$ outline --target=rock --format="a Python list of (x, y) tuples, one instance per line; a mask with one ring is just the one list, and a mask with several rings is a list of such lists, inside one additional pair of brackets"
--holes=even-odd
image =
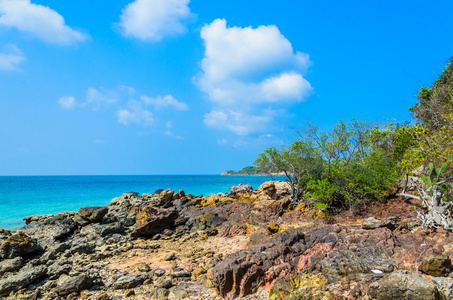
[(173, 200), (174, 192), (172, 189), (166, 189), (162, 191), (161, 191), (158, 198), (158, 205), (160, 206), (164, 205), (169, 202)]
[(385, 277), (375, 284), (370, 284), (368, 294), (370, 297), (378, 299), (391, 299), (412, 300), (416, 299), (431, 300), (438, 300), (438, 291), (436, 285), (431, 281), (417, 273), (401, 271), (397, 271)]
[(169, 294), (170, 293), (168, 289), (164, 288), (154, 288), (149, 294), (150, 298), (152, 299), (156, 299), (160, 300), (167, 299)]
[(9, 276), (5, 279), (0, 281), (0, 296), (4, 296), (8, 294), (12, 291), (16, 291), (22, 288), (26, 287), (31, 284), (45, 276), (47, 269), (45, 266), (38, 266), (36, 267), (30, 268), (25, 271), (21, 272), (16, 275)]
[(185, 270), (174, 270), (170, 272), (170, 276), (173, 278), (178, 278), (189, 277), (189, 278), (191, 277), (191, 273)]
[(121, 223), (117, 222), (113, 223), (102, 225), (96, 229), (96, 233), (97, 233), (103, 237), (107, 236), (107, 235), (116, 233), (120, 233), (124, 232), (125, 228), (124, 227)]
[(43, 239), (50, 238), (51, 241), (62, 238), (69, 235), (75, 228), (74, 224), (72, 224), (66, 220), (59, 220), (52, 224), (46, 224), (39, 222), (33, 222), (21, 228), (17, 229), (17, 232), (22, 232), (30, 237), (42, 242)]
[(84, 207), (79, 209), (78, 214), (79, 216), (88, 221), (92, 223), (98, 223), (102, 221), (103, 217), (107, 214), (109, 208), (105, 207)]
[(1, 228), (0, 229), (0, 236), (11, 236), (11, 231), (7, 229)]
[(370, 217), (366, 219), (362, 222), (362, 228), (365, 229), (375, 229), (380, 227), (382, 222), (379, 220), (374, 218), (374, 217)]
[(244, 185), (246, 184), (240, 184), (236, 186), (231, 186), (229, 187), (230, 191), (234, 194), (243, 193), (252, 193), (253, 191), (253, 189), (250, 184)]
[(114, 290), (115, 289), (129, 289), (134, 288), (142, 284), (145, 280), (149, 278), (149, 275), (146, 273), (136, 273), (134, 274), (126, 275), (119, 278), (116, 281), (113, 285)]
[(153, 235), (159, 233), (165, 229), (173, 226), (175, 221), (178, 216), (178, 212), (173, 209), (168, 209), (156, 208), (148, 206), (144, 207), (136, 208), (135, 210), (137, 218), (137, 227), (134, 232), (131, 233), (131, 236), (136, 237), (142, 236)]
[(0, 246), (0, 257), (7, 258), (14, 258), (20, 256), (26, 258), (31, 256), (42, 250), (38, 244), (35, 239), (30, 238), (30, 237), (23, 233), (20, 233), (15, 235), (8, 237), (8, 239), (2, 242)]
[(451, 265), (451, 260), (447, 256), (439, 255), (430, 255), (428, 256), (423, 258), (418, 270), (426, 274), (438, 277), (442, 276), (446, 276), (450, 273)]
[(59, 295), (66, 295), (75, 292), (79, 292), (82, 290), (90, 288), (92, 286), (92, 282), (90, 278), (85, 274), (83, 274), (78, 276), (70, 278), (60, 282), (55, 290)]
[(169, 253), (164, 256), (164, 260), (167, 261), (171, 261), (176, 259), (176, 254), (173, 252), (171, 252)]
[(150, 271), (150, 269), (149, 265), (143, 262), (141, 263), (139, 263), (135, 265), (135, 266), (139, 272), (146, 272)]
[(173, 200), (177, 200), (182, 198), (185, 197), (185, 193), (181, 188), (178, 192), (173, 195)]
[(379, 228), (384, 227), (391, 229), (389, 230), (394, 230), (396, 227), (396, 222), (393, 220), (379, 220), (373, 217), (369, 217), (362, 222), (362, 228), (370, 230)]
[(311, 274), (305, 274), (301, 275), (292, 275), (286, 276), (277, 280), (269, 292), (269, 300), (280, 299), (335, 299), (328, 289), (323, 289), (328, 283), (327, 279), (320, 274), (313, 275)]
[(268, 226), (268, 230), (272, 233), (276, 233), (278, 232), (280, 227), (276, 222), (272, 221), (271, 221)]
[(164, 275), (165, 275), (166, 271), (163, 269), (157, 268), (159, 269), (155, 269), (154, 272), (155, 276), (160, 277)]
[(23, 266), (24, 262), (23, 258), (21, 257), (17, 257), (12, 259), (7, 259), (3, 261), (0, 261), (0, 276), (4, 274), (2, 273), (9, 272), (10, 272), (18, 270)]
[(125, 294), (125, 298), (131, 297), (135, 295), (135, 291), (131, 289), (130, 289), (126, 291)]
[(155, 287), (158, 288), (166, 288), (164, 289), (170, 288), (174, 285), (173, 284), (171, 280), (166, 278), (161, 278), (155, 283)]
[(436, 285), (440, 295), (440, 299), (453, 299), (453, 281), (451, 278), (433, 277), (432, 280)]
[(28, 216), (24, 218), (23, 219), (26, 225), (27, 225), (34, 222), (43, 222), (50, 219), (54, 217), (54, 215), (52, 214), (48, 214), (46, 215), (34, 215)]

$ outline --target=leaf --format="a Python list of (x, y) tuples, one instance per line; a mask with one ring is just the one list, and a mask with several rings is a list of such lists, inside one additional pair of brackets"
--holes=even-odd
[(450, 160), (453, 161), (453, 154), (449, 156)]
[(432, 172), (434, 169), (434, 164), (433, 163), (429, 163), (429, 168)]
[(421, 178), (423, 181), (427, 182), (427, 177), (424, 175), (422, 175)]

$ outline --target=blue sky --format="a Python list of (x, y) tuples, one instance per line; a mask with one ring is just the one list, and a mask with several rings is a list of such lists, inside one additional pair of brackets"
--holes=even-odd
[(267, 147), (290, 142), (295, 128), (301, 128), (307, 119), (326, 130), (340, 119), (411, 120), (408, 108), (415, 103), (417, 90), (432, 83), (453, 53), (453, 1), (441, 0), (430, 3), (423, 1), (255, 1), (155, 0), (101, 1), (0, 0), (0, 175), (189, 174), (214, 174), (252, 164), (257, 155)]

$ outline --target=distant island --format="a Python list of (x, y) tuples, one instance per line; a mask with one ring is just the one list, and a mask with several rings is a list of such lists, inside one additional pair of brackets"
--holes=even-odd
[(256, 167), (252, 166), (248, 166), (238, 171), (229, 170), (227, 171), (222, 173), (221, 176), (284, 176), (284, 174), (282, 173), (274, 173), (270, 174), (262, 171)]

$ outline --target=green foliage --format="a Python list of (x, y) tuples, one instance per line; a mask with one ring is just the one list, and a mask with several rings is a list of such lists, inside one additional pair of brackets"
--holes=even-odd
[[(450, 201), (450, 196), (447, 192), (451, 187), (451, 185), (441, 180), (441, 176), (443, 171), (447, 168), (448, 164), (444, 162), (438, 170), (433, 163), (429, 163), (428, 168), (429, 166), (430, 174), (429, 176), (423, 175), (421, 176), (421, 180), (425, 183), (427, 192), (428, 190), (428, 195), (433, 196), (433, 192), (437, 192), (441, 193), (441, 197), (443, 201), (448, 202)], [(450, 155), (449, 159), (453, 162), (453, 155)]]
[(306, 131), (299, 133), (299, 139), (287, 146), (280, 149), (272, 148), (266, 149), (255, 162), (259, 169), (266, 171), (277, 170), (285, 173), (287, 180), (293, 188), (293, 200), (297, 201), (302, 200), (318, 205), (332, 207), (351, 208), (356, 204), (376, 199), (396, 185), (398, 175), (396, 162), (405, 150), (404, 141), (407, 136), (401, 128), (397, 134), (393, 124), (389, 124), (383, 128), (373, 124), (352, 119), (349, 123), (341, 121), (328, 132), (320, 132), (315, 125), (309, 125)]

